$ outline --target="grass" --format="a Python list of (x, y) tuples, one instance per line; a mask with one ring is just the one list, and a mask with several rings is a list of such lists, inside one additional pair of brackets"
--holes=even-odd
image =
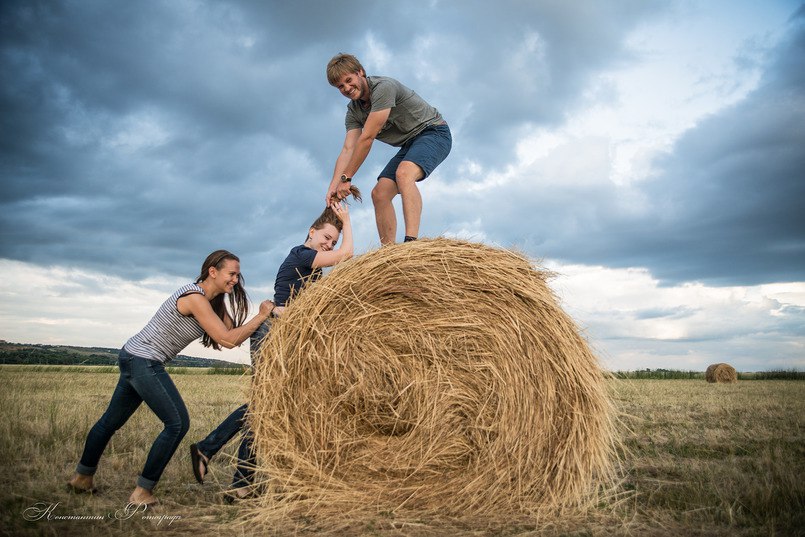
[[(757, 380), (729, 385), (711, 385), (701, 380), (613, 380), (612, 393), (622, 413), (625, 426), (621, 499), (588, 512), (551, 521), (512, 520), (504, 524), (488, 521), (423, 520), (399, 521), (390, 513), (379, 513), (374, 520), (358, 521), (344, 532), (351, 535), (692, 535), (802, 535), (805, 529), (805, 383), (785, 380)], [(71, 495), (63, 489), (81, 453), (86, 434), (105, 407), (118, 377), (104, 369), (77, 374), (74, 368), (52, 370), (2, 367), (0, 375), (0, 456), (2, 460), (0, 506), (0, 534), (18, 536), (51, 535), (151, 535), (157, 530), (179, 535), (263, 535), (261, 529), (239, 524), (245, 506), (225, 504), (220, 493), (231, 480), (231, 460), (237, 446), (234, 440), (213, 462), (210, 475), (202, 487), (193, 480), (189, 460), (188, 444), (200, 439), (244, 400), (249, 377), (213, 374), (177, 374), (173, 377), (191, 413), (191, 428), (155, 490), (163, 503), (155, 514), (166, 518), (147, 520), (138, 512), (127, 518), (122, 510), (151, 444), (162, 424), (144, 407), (114, 436), (102, 459), (95, 481), (103, 493), (94, 497)], [(299, 534), (322, 534), (328, 529), (326, 521), (303, 521)], [(39, 503), (42, 510), (51, 509), (51, 517), (27, 522), (22, 513)], [(93, 517), (101, 520), (63, 519), (59, 517)]]
[(805, 385), (799, 382), (759, 380), (728, 385), (709, 385), (702, 381), (635, 381), (622, 383), (617, 390), (621, 410), (629, 415), (624, 419), (631, 429), (624, 442), (633, 455), (627, 458), (627, 476), (624, 486), (637, 492), (633, 506), (636, 517), (661, 521), (671, 527), (683, 527), (709, 534), (740, 535), (791, 535), (805, 530), (805, 487), (800, 479), (805, 473)]
[[(615, 378), (626, 380), (678, 380), (685, 379), (692, 380), (705, 379), (705, 372), (691, 370), (645, 369), (647, 370), (625, 371), (618, 371), (611, 373)], [(805, 380), (805, 371), (799, 371), (795, 369), (787, 370), (776, 370), (760, 372), (738, 372), (738, 380)]]

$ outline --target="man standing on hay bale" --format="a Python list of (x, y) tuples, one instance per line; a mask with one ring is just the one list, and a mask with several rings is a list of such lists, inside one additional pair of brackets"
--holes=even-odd
[[(271, 317), (280, 317), (289, 301), (307, 282), (316, 280), (322, 276), (322, 268), (332, 266), (351, 257), (353, 253), (353, 240), (348, 208), (346, 204), (336, 203), (329, 207), (311, 224), (306, 241), (301, 245), (292, 248), (280, 267), (275, 280), (274, 306)], [(203, 440), (190, 446), (192, 470), (196, 480), (202, 485), (207, 472), (210, 461), (246, 424), (245, 420), (249, 405), (245, 404), (237, 408)], [(244, 432), (238, 451), (238, 464), (234, 474), (232, 486), (225, 498), (230, 501), (246, 498), (252, 493), (252, 484), (256, 460), (252, 448), (253, 436), (248, 427)], [(265, 320), (251, 336), (250, 350), (253, 361), (270, 329), (270, 320)], [(334, 249), (342, 231), (343, 240), (340, 248)]]
[(380, 76), (367, 76), (364, 69), (356, 57), (348, 54), (338, 54), (331, 59), (327, 66), (327, 81), (350, 100), (345, 117), (346, 135), (342, 149), (337, 159), (325, 200), (327, 204), (347, 198), (352, 179), (368, 155), (375, 138), (400, 149), (381, 172), (372, 193), (377, 226), (381, 244), (394, 244), (396, 237), (397, 220), (392, 201), (397, 194), (401, 194), (405, 227), (405, 241), (415, 240), (418, 236), (422, 209), (422, 199), (416, 183), (428, 177), (450, 152), (452, 144), (450, 129), (438, 110), (430, 105), (414, 92), (393, 78)]

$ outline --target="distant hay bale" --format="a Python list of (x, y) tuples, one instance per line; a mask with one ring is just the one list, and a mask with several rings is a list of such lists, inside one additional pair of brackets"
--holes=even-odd
[(737, 372), (731, 365), (724, 363), (715, 363), (707, 367), (705, 374), (705, 378), (708, 383), (733, 383), (737, 382)]
[(262, 477), (270, 479), (269, 489), (282, 494), (264, 494), (255, 515), (268, 522), (299, 515), (330, 521), (384, 512), (471, 516), (559, 513), (562, 509), (587, 506), (613, 477), (614, 417), (603, 371), (571, 319), (561, 309), (545, 281), (549, 273), (534, 268), (528, 259), (510, 251), (457, 240), (435, 239), (383, 247), (337, 266), (327, 277), (309, 286), (274, 324), (255, 365), (249, 414)]

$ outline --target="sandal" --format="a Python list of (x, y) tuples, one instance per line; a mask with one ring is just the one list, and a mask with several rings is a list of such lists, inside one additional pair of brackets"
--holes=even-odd
[[(208, 460), (205, 460), (204, 456), (198, 449), (196, 444), (192, 444), (190, 447), (190, 451), (193, 474), (198, 483), (203, 484), (204, 478), (208, 470)], [(203, 475), (201, 472), (200, 465), (203, 465)]]

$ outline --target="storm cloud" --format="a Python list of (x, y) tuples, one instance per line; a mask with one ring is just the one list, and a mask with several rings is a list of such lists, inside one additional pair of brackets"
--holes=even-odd
[[(407, 8), (360, 2), (233, 3), (177, 2), (116, 3), (87, 1), (70, 3), (24, 2), (3, 3), (1, 68), (6, 75), (0, 99), (2, 113), (1, 257), (47, 265), (65, 263), (134, 278), (145, 278), (150, 270), (179, 274), (213, 248), (224, 246), (274, 267), (281, 259), (289, 236), (298, 236), (321, 208), (321, 199), (343, 136), (344, 99), (325, 83), (324, 66), (333, 53), (352, 50), (362, 58), (368, 71), (399, 77), (440, 108), (453, 127), (456, 142), (452, 156), (439, 170), (439, 179), (449, 185), (462, 177), (461, 166), (467, 160), (483, 160), (488, 167), (503, 168), (512, 156), (518, 135), (528, 125), (558, 123), (580, 100), (584, 85), (597, 70), (629, 58), (622, 41), (630, 29), (657, 10), (651, 2), (620, 2), (614, 9), (589, 2), (581, 9), (550, 3), (514, 2), (504, 11), (485, 3), (416, 3)], [(377, 148), (364, 168), (375, 172), (390, 155), (390, 148)], [(362, 24), (356, 28), (353, 11), (361, 10)], [(432, 200), (434, 220), (439, 219), (438, 200)], [(372, 186), (369, 171), (362, 178), (366, 189)], [(274, 243), (283, 243), (274, 254), (266, 254)], [(484, 32), (467, 32), (483, 22)], [(393, 15), (396, 25), (381, 23)]]
[[(6, 0), (0, 6), (0, 264), (11, 276), (0, 282), (0, 337), (15, 341), (117, 345), (145, 322), (165, 294), (196, 274), (200, 263), (211, 250), (227, 248), (240, 256), (250, 291), (269, 296), (278, 265), (319, 213), (344, 135), (345, 99), (325, 81), (325, 64), (338, 51), (357, 54), (369, 74), (394, 76), (438, 108), (451, 126), (454, 142), (450, 157), (420, 186), (425, 204), (420, 235), (460, 237), (518, 249), (561, 274), (554, 284), (571, 312), (618, 367), (701, 367), (728, 350), (740, 369), (801, 364), (805, 303), (805, 135), (805, 7), (799, 2), (621, 0), (616, 2), (506, 0), (502, 2), (425, 0), (392, 3), (363, 0), (280, 2), (180, 0), (131, 2)], [(367, 201), (351, 206), (358, 254), (379, 246), (369, 191), (394, 149), (378, 142), (355, 178)]]

